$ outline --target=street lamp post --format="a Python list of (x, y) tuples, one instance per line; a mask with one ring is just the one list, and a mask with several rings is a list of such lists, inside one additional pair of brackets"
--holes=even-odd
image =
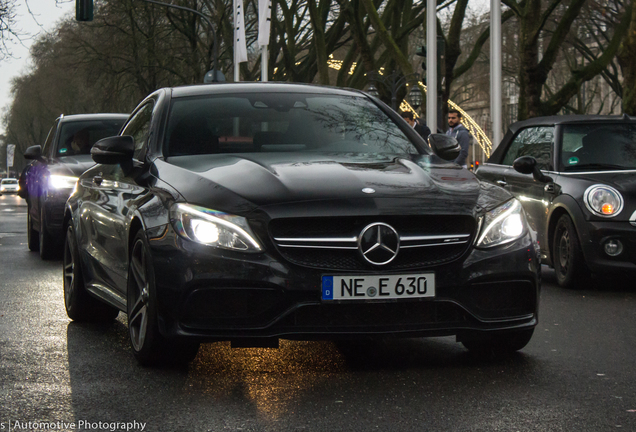
[(397, 94), (403, 87), (410, 84), (414, 84), (407, 96), (407, 101), (416, 109), (422, 104), (422, 94), (418, 87), (419, 73), (415, 73), (404, 75), (400, 72), (396, 70), (390, 74), (385, 76), (378, 73), (372, 72), (367, 73), (367, 77), (369, 82), (366, 92), (371, 95), (375, 96), (379, 96), (377, 85), (382, 85), (386, 90), (390, 92), (391, 98), (391, 106), (393, 110), (397, 110)]

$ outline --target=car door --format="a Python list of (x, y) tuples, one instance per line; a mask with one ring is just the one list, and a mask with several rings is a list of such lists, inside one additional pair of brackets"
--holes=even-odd
[(41, 202), (48, 186), (47, 183), (49, 176), (48, 164), (50, 161), (53, 142), (57, 133), (60, 119), (58, 118), (50, 129), (44, 144), (42, 148), (40, 160), (35, 160), (28, 171), (26, 181), (28, 202), (28, 210), (32, 219), (35, 224), (36, 228), (39, 227), (41, 211)]
[[(131, 217), (131, 203), (145, 193), (147, 189), (137, 184), (131, 170), (125, 170), (119, 165), (99, 165), (91, 170), (91, 176), (83, 180), (82, 186), (86, 188), (90, 197), (81, 204), (83, 231), (91, 245), (86, 249), (91, 251), (93, 274), (96, 279), (95, 283), (106, 285), (125, 303), (128, 263), (127, 238), (127, 230)], [(152, 101), (135, 112), (120, 134), (133, 136), (135, 144), (135, 157), (139, 156), (148, 140), (154, 103)]]
[(555, 186), (553, 182), (545, 183), (539, 182), (534, 179), (532, 174), (521, 174), (512, 167), (514, 160), (522, 156), (531, 156), (536, 159), (538, 168), (545, 174), (554, 176), (555, 126), (537, 126), (525, 128), (519, 131), (512, 140), (502, 159), (501, 165), (506, 169), (501, 181), (496, 182), (512, 193), (516, 198), (520, 200), (526, 212), (530, 227), (536, 231), (543, 256), (547, 254), (548, 247), (547, 234), (548, 209), (555, 192)]

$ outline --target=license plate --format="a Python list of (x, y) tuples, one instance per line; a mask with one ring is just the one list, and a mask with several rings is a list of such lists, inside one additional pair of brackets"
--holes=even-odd
[(435, 273), (425, 273), (423, 274), (392, 275), (382, 276), (359, 276), (322, 276), (322, 300), (378, 300), (435, 297)]

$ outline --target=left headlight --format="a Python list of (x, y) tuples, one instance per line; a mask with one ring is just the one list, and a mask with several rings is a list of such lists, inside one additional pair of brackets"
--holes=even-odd
[(78, 177), (72, 176), (50, 175), (49, 180), (49, 186), (54, 189), (73, 189), (78, 181)]
[(526, 231), (526, 223), (522, 207), (520, 203), (517, 199), (513, 199), (488, 212), (484, 217), (481, 224), (482, 228), (480, 234), (476, 243), (476, 247), (488, 248), (508, 243), (513, 241), (523, 236)]
[(244, 252), (261, 252), (262, 248), (256, 240), (245, 218), (238, 216), (198, 206), (178, 203), (171, 208), (171, 220), (176, 231), (185, 238), (205, 245)]
[(584, 197), (584, 201), (587, 208), (590, 212), (598, 216), (605, 217), (613, 217), (619, 214), (623, 207), (623, 198), (617, 190), (607, 185), (598, 184), (589, 187), (585, 192)]

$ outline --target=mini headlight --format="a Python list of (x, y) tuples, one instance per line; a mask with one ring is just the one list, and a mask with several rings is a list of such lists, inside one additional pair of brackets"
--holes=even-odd
[(78, 177), (72, 176), (50, 175), (49, 180), (49, 186), (54, 189), (73, 189), (77, 183)]
[(482, 228), (476, 246), (485, 248), (492, 247), (511, 242), (519, 238), (525, 234), (526, 230), (526, 223), (521, 204), (518, 200), (513, 199), (487, 213), (483, 219)]
[(587, 208), (590, 212), (598, 216), (605, 217), (613, 217), (619, 214), (623, 208), (624, 201), (620, 193), (615, 189), (606, 185), (598, 184), (589, 187), (585, 192), (584, 197), (584, 201)]
[(246, 252), (259, 252), (263, 250), (256, 240), (245, 218), (197, 206), (182, 204), (175, 204), (171, 210), (171, 221), (177, 232), (182, 236), (195, 242), (215, 247)]

